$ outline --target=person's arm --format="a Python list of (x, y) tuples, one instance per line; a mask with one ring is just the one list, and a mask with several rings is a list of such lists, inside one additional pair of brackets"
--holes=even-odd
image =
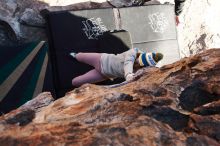
[(132, 49), (126, 52), (125, 56), (124, 65), (124, 76), (126, 80), (127, 81), (132, 79), (134, 74), (133, 71), (133, 67), (137, 54), (138, 50), (135, 48), (136, 49)]

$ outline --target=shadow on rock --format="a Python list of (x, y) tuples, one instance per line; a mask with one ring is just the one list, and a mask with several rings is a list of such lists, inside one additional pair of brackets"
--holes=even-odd
[(152, 117), (159, 121), (160, 121), (167, 124), (175, 130), (180, 131), (187, 127), (189, 119), (189, 116), (187, 115), (182, 114), (177, 111), (174, 110), (168, 107), (162, 107), (151, 105), (147, 107), (143, 107), (143, 110), (142, 108), (141, 113), (150, 117)]
[(220, 99), (220, 96), (214, 93), (211, 93), (208, 91), (205, 83), (201, 81), (194, 81), (194, 83), (193, 83), (184, 90), (181, 94), (179, 98), (180, 103), (179, 104), (183, 109), (188, 111), (192, 111), (194, 108), (199, 107), (207, 103), (218, 100)]

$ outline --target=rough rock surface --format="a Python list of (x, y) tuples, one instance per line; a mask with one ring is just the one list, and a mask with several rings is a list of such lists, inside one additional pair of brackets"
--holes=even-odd
[(183, 11), (180, 16), (181, 23), (178, 28), (179, 34), (178, 32), (179, 42), (181, 52), (180, 52), (182, 57), (188, 56), (199, 53), (208, 48), (219, 48), (220, 46), (220, 11), (219, 7), (220, 5), (220, 1), (218, 0), (186, 0), (185, 5)]
[(32, 101), (30, 101), (18, 109), (0, 117), (0, 144), (9, 146), (16, 145), (21, 146), (28, 145), (32, 146), (37, 145), (95, 145), (125, 145), (132, 146), (136, 145), (163, 146), (170, 146), (174, 145), (183, 146), (220, 146), (220, 110), (219, 106), (220, 98), (220, 49), (211, 49), (189, 58), (185, 58), (175, 63), (159, 68), (146, 68), (138, 71), (134, 80), (124, 85), (116, 87), (100, 86), (90, 84), (86, 84), (66, 94), (66, 96), (54, 101), (49, 93), (42, 93)]

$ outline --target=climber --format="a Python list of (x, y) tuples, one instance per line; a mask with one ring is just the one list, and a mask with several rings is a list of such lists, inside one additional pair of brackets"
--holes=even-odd
[(78, 87), (86, 83), (95, 83), (109, 79), (120, 78), (125, 78), (126, 81), (131, 81), (134, 77), (134, 72), (141, 68), (141, 67), (154, 66), (163, 58), (163, 54), (159, 53), (152, 52), (148, 53), (142, 52), (139, 49), (135, 48), (136, 49), (131, 49), (127, 51), (120, 54), (114, 55), (115, 54), (97, 53), (75, 53), (73, 52), (69, 54), (78, 61), (84, 63), (88, 64), (94, 67), (94, 69), (80, 76), (76, 77), (72, 79), (72, 84), (74, 87)]
[(181, 14), (184, 4), (185, 0), (175, 0), (175, 11), (176, 19), (175, 17), (176, 21), (176, 25), (178, 25), (180, 23), (179, 18), (180, 13)]

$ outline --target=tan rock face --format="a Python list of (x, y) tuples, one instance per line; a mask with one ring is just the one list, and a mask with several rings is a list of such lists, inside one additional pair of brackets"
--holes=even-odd
[(180, 51), (182, 57), (189, 56), (193, 54), (196, 54), (208, 48), (219, 48), (220, 46), (220, 8), (219, 10), (220, 1), (218, 0), (205, 1), (203, 0), (199, 1), (191, 0), (186, 0), (184, 8), (182, 13), (181, 16), (180, 14), (181, 24), (178, 28), (179, 33), (178, 34), (181, 51), (181, 53)]
[(219, 107), (220, 95), (219, 89), (220, 77), (220, 49), (213, 49), (189, 58), (185, 58), (175, 63), (160, 68), (147, 68), (139, 70), (134, 81), (118, 87), (99, 86), (90, 84), (87, 84), (68, 93), (64, 97), (54, 101), (49, 93), (43, 93), (36, 98), (18, 109), (0, 117), (0, 143), (7, 146), (14, 145), (77, 145), (142, 145), (144, 146), (149, 145), (153, 146), (160, 145), (211, 145), (216, 146), (220, 145), (220, 117), (219, 115), (220, 111)]

